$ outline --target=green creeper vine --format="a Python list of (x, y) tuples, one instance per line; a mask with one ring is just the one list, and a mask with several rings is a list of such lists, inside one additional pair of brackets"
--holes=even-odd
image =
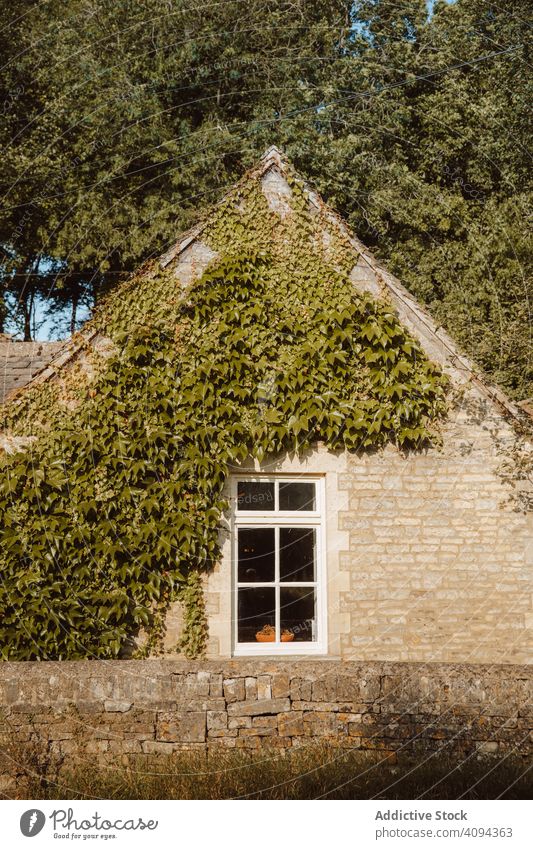
[(193, 658), (201, 656), (205, 651), (208, 634), (207, 620), (205, 610), (205, 600), (201, 578), (198, 572), (193, 571), (188, 574), (187, 580), (181, 587), (178, 598), (182, 602), (184, 613), (184, 625), (183, 634), (177, 647), (186, 657)]
[(116, 354), (96, 365), (91, 379), (72, 371), (60, 383), (30, 390), (1, 414), (0, 431), (38, 437), (26, 450), (0, 460), (0, 649), (4, 659), (117, 657), (141, 630), (148, 634), (147, 652), (161, 646), (166, 609), (176, 598), (184, 603), (184, 633), (179, 648), (189, 657), (204, 652), (207, 634), (201, 578), (219, 559), (219, 522), (225, 508), (224, 485), (231, 467), (251, 455), (260, 459), (282, 452), (300, 452), (321, 441), (331, 450), (380, 448), (390, 441), (401, 447), (419, 447), (432, 438), (435, 420), (445, 412), (445, 381), (387, 306), (355, 293), (347, 274), (354, 262), (352, 247), (327, 226), (320, 213), (312, 216), (304, 192), (293, 182), (292, 214), (283, 220), (269, 208), (257, 183), (251, 183), (221, 206), (202, 237), (218, 255), (199, 280), (181, 294), (172, 268), (138, 277), (112, 295), (92, 323), (115, 343)]

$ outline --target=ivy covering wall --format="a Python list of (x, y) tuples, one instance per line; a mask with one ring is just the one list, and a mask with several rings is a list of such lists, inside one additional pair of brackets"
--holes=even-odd
[(182, 292), (173, 269), (145, 271), (111, 295), (93, 318), (93, 326), (114, 342), (114, 353), (106, 359), (91, 353), (52, 382), (31, 388), (0, 412), (0, 431), (17, 436), (36, 436), (25, 449), (0, 459), (0, 647), (4, 659), (113, 658), (128, 650), (141, 630), (145, 635), (144, 652), (159, 650), (167, 606), (178, 597), (184, 602), (185, 627), (180, 649), (191, 657), (203, 653), (207, 633), (200, 576), (217, 561), (220, 516), (226, 505), (222, 494), (229, 467), (251, 455), (259, 459), (281, 452), (300, 452), (321, 441), (332, 450), (373, 450), (392, 442), (403, 448), (419, 447), (435, 437), (436, 422), (445, 410), (446, 381), (386, 306), (356, 293), (347, 275), (355, 263), (354, 250), (320, 213), (311, 214), (304, 190), (293, 179), (290, 214), (283, 218), (270, 209), (258, 181), (250, 180), (218, 207), (201, 237), (217, 255), (202, 277)]

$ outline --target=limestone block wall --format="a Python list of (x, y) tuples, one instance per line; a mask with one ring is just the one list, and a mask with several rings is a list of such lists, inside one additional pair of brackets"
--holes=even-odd
[(509, 499), (510, 493), (499, 472), (505, 452), (517, 436), (492, 403), (472, 388), (456, 406), (444, 428), (442, 448), (403, 455), (391, 448), (380, 454), (348, 457), (348, 471), (339, 476), (339, 488), (348, 494), (348, 509), (339, 514), (339, 527), (350, 534), (347, 550), (340, 552), (340, 568), (350, 574), (350, 590), (341, 594), (340, 610), (350, 617), (349, 633), (341, 636), (341, 653), (344, 658), (366, 660), (509, 663), (527, 663), (533, 661), (533, 514), (520, 513)]
[(477, 752), (523, 756), (532, 754), (533, 686), (532, 666), (465, 665), (319, 661), (241, 660), (190, 662), (175, 660), (2, 663), (0, 681), (0, 784), (6, 793), (24, 775), (25, 765), (44, 759), (55, 767), (84, 768), (118, 759), (171, 754), (178, 750), (256, 749), (266, 746), (278, 749), (320, 743), (391, 753), (419, 750), (466, 755)]

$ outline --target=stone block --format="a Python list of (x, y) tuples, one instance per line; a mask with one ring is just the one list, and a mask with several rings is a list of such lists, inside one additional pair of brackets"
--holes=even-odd
[(248, 716), (242, 716), (238, 717), (234, 717), (228, 718), (228, 729), (235, 729), (251, 727), (252, 723), (252, 717)]
[(157, 755), (161, 754), (166, 755), (171, 755), (180, 748), (179, 744), (171, 742), (157, 741), (143, 741), (141, 745), (143, 754)]
[(338, 728), (338, 734), (350, 734), (350, 725), (359, 724), (361, 721), (361, 714), (340, 712), (337, 714)]
[(211, 684), (211, 673), (207, 670), (199, 670), (197, 673), (197, 681), (202, 684)]
[(253, 700), (257, 699), (258, 695), (257, 678), (253, 677), (245, 677), (245, 696), (246, 700)]
[(201, 678), (199, 676), (200, 673), (192, 673), (187, 675), (183, 692), (179, 695), (188, 698), (208, 697), (210, 690), (210, 678), (209, 674)]
[(326, 675), (313, 682), (312, 687), (312, 694), (311, 701), (316, 702), (335, 702), (337, 694), (337, 681), (336, 676), (328, 676)]
[(271, 676), (267, 675), (260, 675), (257, 679), (257, 700), (263, 700), (272, 698)]
[(228, 705), (228, 716), (256, 716), (264, 714), (275, 714), (290, 710), (290, 701), (287, 697), (286, 699), (267, 699), (248, 702), (244, 701), (240, 702), (236, 702)]
[(278, 732), (280, 736), (287, 737), (299, 736), (304, 734), (303, 712), (297, 711), (289, 711), (278, 714)]
[(171, 714), (165, 714), (162, 718), (158, 719), (156, 731), (156, 735), (157, 741), (166, 742), (182, 742), (187, 743), (200, 742), (204, 742), (206, 738), (206, 714), (202, 710), (197, 712), (191, 712)]
[(257, 716), (252, 718), (252, 727), (270, 727), (277, 728), (278, 720), (277, 714), (272, 716)]
[(237, 729), (220, 728), (222, 729), (208, 729), (208, 741), (211, 741), (213, 739), (228, 738), (232, 738), (237, 737), (238, 733), (239, 733)]
[(126, 712), (130, 710), (132, 706), (132, 702), (125, 700), (109, 699), (104, 700), (104, 710), (107, 712), (113, 712), (122, 713)]
[(293, 746), (295, 741), (299, 738), (286, 737), (272, 736), (273, 737), (261, 738), (263, 743), (263, 747), (267, 749), (277, 749), (282, 750), (282, 754), (284, 754), (284, 750)]
[(223, 697), (223, 678), (222, 674), (210, 673), (210, 684), (209, 693), (210, 697)]
[(279, 698), (287, 698), (290, 694), (290, 678), (288, 674), (282, 673), (277, 673), (272, 676), (272, 698), (276, 699)]
[(489, 741), (487, 742), (482, 742), (477, 744), (477, 752), (484, 754), (494, 754), (498, 752), (499, 746), (498, 742)]
[(252, 749), (256, 750), (261, 748), (261, 738), (257, 736), (253, 736), (249, 737), (238, 737), (234, 740), (236, 748), (247, 749)]
[(299, 711), (339, 712), (354, 712), (354, 703), (327, 702), (319, 702), (313, 701), (309, 702), (305, 701), (292, 701), (292, 709)]
[(108, 746), (108, 751), (118, 755), (121, 754), (139, 754), (143, 752), (142, 743), (147, 741), (119, 739), (121, 740), (110, 740)]
[(207, 711), (207, 726), (208, 730), (216, 730), (223, 729), (227, 728), (228, 722), (228, 716), (226, 711)]
[(73, 732), (63, 728), (60, 724), (49, 727), (47, 735), (48, 740), (54, 741), (58, 741), (70, 739), (74, 738), (75, 734)]
[(220, 698), (200, 698), (166, 704), (159, 705), (160, 710), (176, 709), (182, 712), (211, 711), (217, 711), (224, 710), (226, 706), (226, 700), (222, 697)]
[(277, 734), (277, 729), (273, 728), (257, 727), (250, 728), (245, 728), (241, 729), (238, 733), (239, 737), (249, 737), (253, 736), (260, 737), (268, 737), (273, 736)]
[(221, 749), (236, 748), (236, 737), (231, 737), (225, 736), (218, 738), (210, 738), (209, 745), (210, 750), (217, 749)]
[(155, 738), (155, 725), (152, 729), (148, 730), (143, 730), (124, 732), (123, 739), (127, 740), (130, 739), (142, 741), (143, 740), (150, 740)]
[(307, 712), (303, 714), (304, 724), (304, 731), (307, 736), (320, 737), (325, 737), (336, 736), (338, 729), (338, 721), (336, 713), (328, 712), (321, 713), (319, 712)]
[(244, 701), (245, 697), (245, 684), (243, 678), (229, 678), (224, 680), (223, 684), (224, 696), (228, 704), (231, 703)]
[(109, 747), (109, 742), (106, 740), (90, 740), (84, 745), (84, 749), (87, 754), (97, 754), (102, 753), (108, 751)]
[(103, 705), (101, 701), (96, 700), (92, 701), (88, 700), (76, 700), (76, 706), (77, 712), (82, 715), (85, 714), (97, 714), (103, 712)]

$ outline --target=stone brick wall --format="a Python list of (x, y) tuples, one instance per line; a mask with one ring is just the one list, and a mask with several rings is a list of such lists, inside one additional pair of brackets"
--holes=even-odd
[(165, 660), (148, 661), (5, 663), (1, 666), (0, 697), (3, 785), (19, 773), (26, 753), (38, 751), (59, 763), (64, 759), (69, 768), (131, 756), (170, 754), (178, 750), (285, 748), (323, 741), (346, 747), (394, 752), (419, 749), (468, 754), (472, 752), (532, 754), (533, 680), (532, 667), (434, 664), (352, 663), (329, 661), (258, 661), (248, 660), (192, 662)]
[(471, 387), (452, 411), (443, 429), (442, 446), (427, 451), (402, 454), (391, 447), (380, 454), (348, 457), (347, 473), (339, 475), (339, 488), (348, 495), (348, 508), (339, 515), (339, 527), (349, 533), (348, 549), (340, 553), (341, 569), (349, 573), (350, 589), (341, 594), (340, 609), (350, 616), (349, 632), (342, 637), (341, 655), (346, 659), (482, 663), (531, 663), (533, 659), (533, 514), (521, 512), (509, 500), (511, 492), (499, 473), (506, 451), (518, 437), (494, 405)]

